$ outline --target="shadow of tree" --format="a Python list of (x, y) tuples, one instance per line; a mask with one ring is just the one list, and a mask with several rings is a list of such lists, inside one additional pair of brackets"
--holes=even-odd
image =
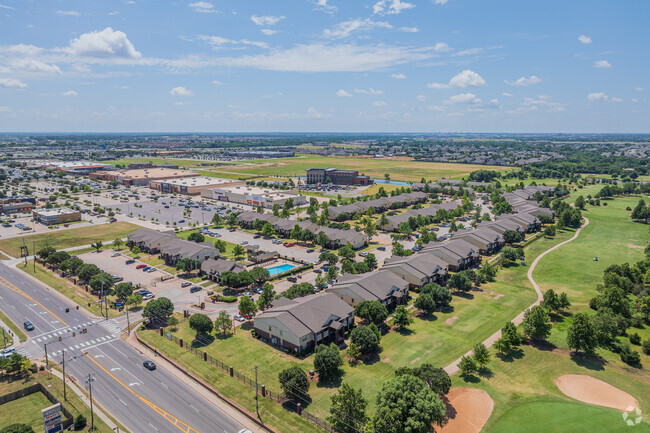
[(215, 338), (215, 336), (211, 334), (198, 334), (192, 342), (191, 345), (192, 348), (199, 348), (208, 346), (214, 342)]
[(522, 349), (518, 347), (513, 347), (511, 350), (504, 354), (499, 354), (498, 352), (496, 356), (500, 359), (505, 362), (514, 362), (514, 360), (523, 358), (524, 357), (524, 353)]
[(451, 294), (454, 296), (456, 296), (462, 298), (471, 300), (474, 299), (474, 295), (472, 293), (466, 292), (461, 292), (455, 291)]
[(494, 373), (489, 368), (485, 367), (478, 370), (478, 375), (486, 379), (491, 379), (494, 375)]
[(480, 382), (480, 378), (473, 374), (462, 374), (460, 377), (467, 383), (473, 383), (475, 384)]
[(531, 339), (529, 342), (530, 345), (535, 348), (539, 350), (546, 351), (551, 351), (557, 348), (557, 346), (552, 343), (548, 342), (547, 340), (537, 339)]
[(604, 367), (607, 362), (606, 360), (598, 355), (593, 354), (591, 355), (587, 355), (583, 353), (572, 352), (570, 355), (571, 360), (581, 367), (586, 368), (590, 370), (597, 371), (603, 371)]

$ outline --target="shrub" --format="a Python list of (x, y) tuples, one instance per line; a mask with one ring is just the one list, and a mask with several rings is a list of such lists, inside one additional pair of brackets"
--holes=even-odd
[(650, 355), (650, 338), (644, 340), (642, 345), (642, 349), (643, 351), (646, 355)]
[(75, 418), (74, 423), (74, 430), (77, 431), (83, 430), (86, 426), (87, 425), (87, 421), (84, 415), (80, 414)]
[(641, 343), (641, 338), (638, 333), (634, 333), (629, 335), (629, 339), (630, 343), (636, 345), (640, 345)]
[(237, 302), (237, 299), (239, 299), (235, 296), (224, 296), (220, 295), (216, 297), (219, 302), (225, 302), (230, 303)]

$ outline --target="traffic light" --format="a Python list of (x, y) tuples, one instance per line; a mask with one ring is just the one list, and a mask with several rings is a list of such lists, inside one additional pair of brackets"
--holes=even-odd
[(60, 342), (62, 341), (62, 337), (60, 335), (58, 338), (59, 343)]
[(68, 308), (66, 308), (65, 311), (67, 313), (69, 313), (70, 309)]
[(87, 332), (87, 328), (84, 328), (82, 332), (84, 334), (88, 333)]
[(76, 334), (74, 331), (72, 335), (74, 338)]

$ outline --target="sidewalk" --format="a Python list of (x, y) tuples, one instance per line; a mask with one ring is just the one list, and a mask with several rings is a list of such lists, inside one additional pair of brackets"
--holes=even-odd
[[(238, 410), (200, 385), (162, 357), (154, 353), (144, 346), (138, 343), (135, 337), (135, 332), (132, 332), (130, 336), (124, 340), (136, 350), (152, 359), (155, 359), (156, 365), (164, 369), (186, 385), (190, 389), (196, 393), (201, 398), (215, 406), (228, 415), (234, 420), (241, 425), (255, 433), (267, 433), (268, 431), (258, 425)], [(249, 415), (255, 417), (254, 413)]]

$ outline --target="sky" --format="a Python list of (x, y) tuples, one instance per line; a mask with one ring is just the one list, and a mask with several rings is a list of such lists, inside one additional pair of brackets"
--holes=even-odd
[(543, 1), (511, 0), (224, 0), (196, 1), (136, 0), (0, 0), (0, 131), (9, 132), (564, 132), (649, 133), (650, 120), (650, 32), (647, 27), (650, 5), (649, 0), (603, 1), (599, 0)]

